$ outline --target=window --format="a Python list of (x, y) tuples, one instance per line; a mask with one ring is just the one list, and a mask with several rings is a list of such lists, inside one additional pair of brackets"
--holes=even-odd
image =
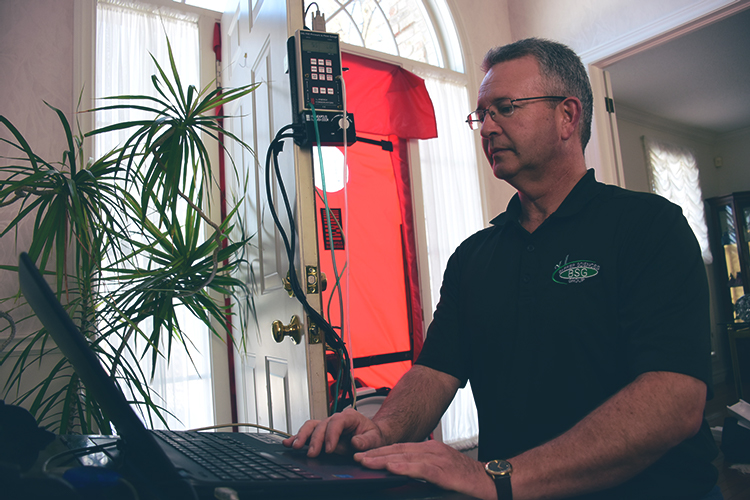
[(319, 2), (321, 10), (327, 14), (326, 30), (340, 33), (343, 40), (350, 44), (364, 47), (440, 67), (444, 66), (435, 31), (420, 0), (323, 0)]
[[(436, 304), (446, 262), (461, 241), (484, 226), (483, 220), (474, 138), (463, 122), (471, 108), (458, 38), (445, 0), (315, 0), (326, 20), (326, 31), (339, 33), (344, 44), (375, 50), (399, 58), (398, 63), (424, 79), (435, 109), (439, 138), (419, 142), (421, 180), (415, 176), (414, 182), (420, 182), (423, 193), (432, 307)], [(442, 420), (443, 441), (459, 449), (469, 448), (477, 444), (478, 424), (471, 391), (469, 385), (461, 389)]]
[(644, 137), (643, 140), (651, 190), (680, 206), (696, 237), (700, 246), (704, 262), (709, 265), (713, 259), (710, 249), (702, 196), (699, 180), (699, 173), (696, 159), (694, 154), (686, 148), (668, 144)]
[[(192, 84), (200, 89), (198, 16), (177, 11), (158, 11), (144, 4), (130, 4), (100, 0), (97, 4), (95, 85), (97, 98), (118, 95), (150, 95), (157, 98), (150, 77), (156, 70), (149, 53), (164, 67), (169, 67), (166, 38), (170, 40), (179, 74), (186, 86)], [(213, 397), (211, 378), (210, 333), (201, 322), (186, 314), (180, 321), (184, 331), (192, 333), (185, 343), (185, 349), (180, 345), (171, 350), (171, 358), (169, 364), (162, 358), (157, 364), (151, 386), (161, 399), (158, 403), (168, 409), (167, 421), (170, 428), (194, 428), (214, 424)], [(95, 127), (102, 127), (112, 123), (138, 118), (122, 114), (129, 111), (97, 112)], [(122, 142), (116, 133), (96, 135), (95, 152), (103, 153), (115, 148)], [(151, 358), (147, 356), (137, 361), (146, 373), (151, 373)], [(156, 428), (164, 427), (158, 420), (148, 423)]]

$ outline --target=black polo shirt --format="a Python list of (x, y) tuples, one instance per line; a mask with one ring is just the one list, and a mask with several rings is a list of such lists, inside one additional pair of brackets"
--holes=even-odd
[[(418, 363), (452, 375), (464, 382), (470, 380), (479, 416), (479, 460), (511, 457), (562, 434), (640, 374), (651, 371), (668, 371), (691, 375), (711, 385), (709, 302), (706, 275), (698, 244), (679, 207), (656, 195), (633, 192), (597, 182), (590, 169), (553, 215), (530, 235), (519, 223), (520, 203), (516, 194), (505, 212), (492, 221), (492, 226), (466, 239), (449, 259), (439, 301)], [(665, 492), (694, 494), (711, 489), (717, 474), (710, 462), (717, 451), (705, 421), (703, 431), (662, 458), (644, 473), (618, 489), (627, 498), (653, 498), (674, 498)], [(614, 490), (602, 498), (620, 498)]]

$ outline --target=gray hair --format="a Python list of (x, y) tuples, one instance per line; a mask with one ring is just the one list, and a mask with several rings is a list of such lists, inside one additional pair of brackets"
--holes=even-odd
[(580, 130), (581, 145), (584, 151), (591, 135), (591, 129), (593, 102), (591, 86), (585, 67), (577, 54), (567, 46), (550, 40), (535, 38), (528, 38), (506, 45), (490, 49), (485, 56), (482, 63), (482, 69), (485, 73), (496, 64), (513, 60), (528, 56), (534, 57), (539, 64), (540, 72), (545, 81), (545, 92), (549, 95), (558, 95), (577, 97), (582, 105), (582, 112)]

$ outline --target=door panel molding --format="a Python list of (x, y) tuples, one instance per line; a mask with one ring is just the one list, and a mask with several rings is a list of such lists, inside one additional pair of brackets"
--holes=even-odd
[(250, 353), (246, 353), (241, 357), (242, 363), (242, 369), (243, 377), (240, 377), (241, 382), (243, 400), (240, 405), (243, 412), (239, 419), (243, 422), (259, 424), (258, 411), (256, 361), (256, 356)]
[(286, 360), (272, 357), (266, 357), (266, 370), (268, 381), (267, 385), (269, 406), (270, 424), (271, 428), (285, 432), (290, 432), (291, 423), (290, 419), (291, 409), (291, 403), (289, 395), (289, 375), (288, 364)]

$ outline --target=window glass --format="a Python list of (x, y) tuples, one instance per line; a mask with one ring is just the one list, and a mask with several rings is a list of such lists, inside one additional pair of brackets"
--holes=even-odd
[[(191, 84), (200, 89), (199, 36), (198, 17), (191, 14), (160, 15), (155, 9), (145, 4), (130, 4), (100, 0), (97, 4), (96, 89), (97, 98), (120, 95), (149, 95), (159, 97), (150, 79), (157, 69), (148, 54), (153, 56), (163, 68), (168, 68), (169, 60), (166, 39), (170, 41), (176, 66), (185, 87)], [(210, 345), (210, 333), (202, 321), (182, 309), (179, 321), (183, 332), (188, 333), (182, 339), (185, 344), (171, 349), (169, 362), (161, 356), (157, 361), (153, 377), (148, 383), (160, 405), (168, 411), (167, 423), (172, 429), (201, 427), (214, 424)], [(148, 113), (138, 117), (132, 110), (120, 109), (96, 113), (96, 128), (128, 120), (154, 118)], [(132, 130), (96, 135), (95, 150), (101, 154), (120, 147)], [(151, 356), (139, 357), (144, 348), (143, 340), (134, 334), (128, 343), (134, 354), (128, 358), (133, 366), (140, 366), (144, 373), (152, 373)], [(154, 428), (164, 428), (163, 422), (143, 414), (145, 423)], [(132, 395), (127, 386), (121, 386), (127, 395)], [(139, 325), (147, 332), (151, 325)], [(167, 346), (161, 345), (162, 352), (166, 352)]]
[(326, 17), (326, 31), (339, 33), (343, 42), (444, 68), (444, 59), (431, 21), (421, 0), (320, 0), (316, 2), (320, 7), (321, 12)]

